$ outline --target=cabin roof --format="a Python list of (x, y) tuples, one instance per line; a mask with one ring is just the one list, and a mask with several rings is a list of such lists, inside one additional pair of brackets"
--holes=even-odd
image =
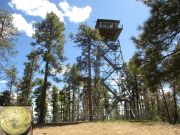
[(119, 24), (120, 22), (120, 20), (116, 20), (108, 19), (97, 19), (96, 23), (97, 21), (97, 23), (102, 22), (114, 22)]

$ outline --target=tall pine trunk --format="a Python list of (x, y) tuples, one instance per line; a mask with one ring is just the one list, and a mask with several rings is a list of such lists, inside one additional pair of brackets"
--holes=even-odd
[(69, 83), (68, 97), (68, 120), (70, 123), (71, 119), (71, 87)]
[(40, 114), (39, 123), (43, 124), (44, 122), (45, 124), (45, 108), (46, 96), (46, 92), (48, 85), (48, 81), (47, 83), (48, 79), (48, 74), (49, 70), (48, 72), (49, 65), (49, 61), (46, 61), (45, 71), (44, 80), (44, 85), (42, 90), (41, 91), (41, 99)]
[(174, 107), (174, 121), (172, 122), (176, 123), (178, 119), (178, 115), (177, 108), (178, 108), (176, 98), (176, 86), (174, 82), (173, 83), (173, 93)]
[(72, 103), (72, 121), (76, 120), (75, 119), (74, 115), (75, 117), (75, 102), (76, 104), (75, 99), (75, 90), (77, 90), (75, 86), (73, 86), (72, 90), (73, 90)]
[(155, 94), (156, 94), (155, 97), (156, 95), (157, 107), (157, 115), (160, 116), (160, 111), (161, 113), (160, 108), (160, 104), (159, 95), (159, 91), (158, 88)]
[(168, 121), (171, 122), (171, 120), (169, 110), (166, 99), (164, 91), (161, 84), (160, 85), (162, 92), (163, 96), (164, 104), (166, 110)]
[(91, 115), (93, 115), (92, 106), (92, 93), (91, 80), (92, 82), (91, 77), (91, 45), (89, 41), (88, 46), (88, 95), (89, 109), (89, 121), (92, 121), (93, 120), (93, 116)]
[(80, 102), (80, 89), (78, 85), (78, 96), (77, 109), (77, 119), (79, 122), (79, 114), (80, 104), (79, 106)]
[(33, 58), (32, 65), (30, 73), (28, 86), (27, 91), (27, 96), (26, 98), (28, 98), (24, 100), (26, 100), (25, 105), (27, 105), (28, 106), (32, 104), (29, 100), (30, 97), (28, 97), (29, 96), (30, 96), (32, 90), (31, 91), (32, 87), (32, 82), (33, 76), (33, 72), (35, 61)]

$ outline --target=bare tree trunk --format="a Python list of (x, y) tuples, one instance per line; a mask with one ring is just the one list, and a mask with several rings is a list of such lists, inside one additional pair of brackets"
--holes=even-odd
[(10, 84), (10, 88), (9, 93), (10, 91), (10, 103), (9, 101), (10, 104), (8, 105), (13, 105), (13, 97), (12, 86), (13, 88), (12, 84)]
[(61, 103), (60, 110), (61, 108), (60, 113), (60, 122), (62, 122), (63, 116), (63, 105), (62, 94), (61, 96), (61, 101), (60, 105)]
[[(35, 62), (34, 58), (32, 62), (32, 67), (30, 72), (29, 75), (30, 73), (29, 80), (27, 91), (27, 95), (29, 96), (31, 92), (32, 87), (31, 89), (32, 85), (31, 87), (32, 84), (33, 74), (34, 70), (33, 72)], [(33, 103), (29, 103), (29, 97), (25, 97), (27, 98), (25, 104), (26, 106), (27, 104), (27, 106), (32, 104)]]
[(72, 121), (76, 120), (74, 118), (75, 114), (74, 116), (75, 112), (75, 93), (76, 87), (74, 85), (72, 88), (73, 92), (72, 103)]
[(80, 102), (80, 90), (79, 89), (80, 89), (78, 85), (78, 96), (77, 107), (77, 119), (79, 122), (79, 112), (80, 104), (79, 106)]
[(178, 119), (178, 114), (177, 110), (178, 106), (177, 108), (176, 94), (176, 85), (174, 81), (173, 83), (173, 92), (174, 106), (174, 121), (172, 122), (176, 123)]
[(48, 72), (49, 68), (49, 61), (46, 61), (45, 70), (44, 81), (44, 85), (42, 90), (41, 91), (41, 99), (40, 114), (39, 123), (45, 123), (45, 108), (46, 96), (46, 92), (48, 85), (48, 74), (49, 70)]
[(67, 115), (66, 112), (67, 108), (66, 107), (66, 94), (67, 94), (65, 90), (63, 97), (63, 122), (67, 121), (66, 120)]
[(160, 105), (159, 101), (160, 103), (159, 98), (159, 90), (157, 90), (156, 95), (157, 107), (157, 114), (159, 117), (160, 113), (159, 115), (160, 111)]
[(136, 116), (139, 120), (140, 116), (139, 107), (139, 91), (138, 82), (137, 75), (135, 75), (135, 85), (136, 93), (135, 91), (136, 96), (135, 94), (136, 100), (136, 104), (135, 108), (136, 110), (135, 109), (136, 115)]
[(69, 90), (68, 95), (68, 120), (70, 123), (71, 119), (71, 101), (70, 103), (71, 99), (71, 88), (69, 84), (69, 88), (68, 92)]
[(93, 115), (92, 108), (92, 90), (91, 83), (92, 85), (91, 80), (92, 82), (91, 77), (91, 45), (89, 41), (88, 48), (88, 95), (89, 109), (89, 121), (92, 121), (93, 120), (93, 116), (91, 115)]
[(150, 117), (149, 118), (150, 114), (150, 106), (148, 94), (149, 94), (147, 90), (143, 89), (144, 102), (145, 108), (145, 113), (146, 117), (145, 115), (146, 119), (149, 119)]
[(164, 103), (166, 109), (168, 121), (171, 122), (171, 120), (169, 110), (166, 99), (164, 91), (161, 84), (160, 85), (162, 91)]

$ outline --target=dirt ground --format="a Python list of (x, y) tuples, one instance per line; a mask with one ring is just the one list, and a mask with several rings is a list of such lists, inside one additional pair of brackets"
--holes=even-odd
[(35, 128), (33, 132), (33, 135), (180, 135), (180, 125), (175, 125), (175, 126), (167, 124), (153, 123), (143, 123), (121, 122), (94, 122), (90, 123), (83, 123), (75, 125), (61, 126), (51, 127)]

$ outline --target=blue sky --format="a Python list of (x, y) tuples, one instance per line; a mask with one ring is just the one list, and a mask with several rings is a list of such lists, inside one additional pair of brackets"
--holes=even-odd
[[(75, 58), (80, 55), (80, 50), (74, 47), (76, 45), (71, 42), (68, 36), (71, 32), (76, 34), (77, 28), (79, 23), (84, 22), (94, 28), (96, 19), (111, 19), (120, 20), (123, 26), (123, 30), (119, 38), (121, 45), (124, 58), (126, 62), (130, 59), (135, 51), (135, 46), (130, 37), (138, 35), (137, 29), (138, 25), (142, 25), (145, 20), (149, 17), (149, 9), (141, 2), (134, 0), (0, 0), (0, 8), (8, 10), (12, 12), (14, 17), (14, 22), (16, 26), (20, 32), (20, 34), (17, 38), (16, 46), (16, 50), (19, 52), (13, 61), (16, 65), (18, 69), (18, 76), (21, 77), (23, 72), (24, 67), (23, 64), (26, 60), (26, 56), (31, 50), (31, 46), (30, 44), (33, 40), (31, 36), (33, 32), (32, 23), (42, 20), (45, 16), (47, 12), (53, 11), (58, 14), (60, 18), (65, 24), (65, 29), (66, 42), (64, 50), (64, 54), (69, 59), (65, 62), (71, 64), (75, 63)], [(2, 88), (4, 82), (0, 79), (1, 87)]]

